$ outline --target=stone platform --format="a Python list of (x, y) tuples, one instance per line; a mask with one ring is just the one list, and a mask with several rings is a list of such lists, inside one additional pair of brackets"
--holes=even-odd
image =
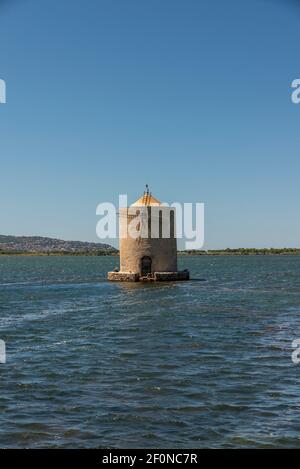
[(188, 269), (183, 271), (169, 272), (154, 272), (154, 274), (146, 276), (142, 276), (138, 273), (126, 272), (117, 272), (113, 271), (108, 273), (108, 280), (112, 281), (127, 282), (150, 281), (159, 281), (157, 282), (166, 281), (178, 281), (189, 280), (189, 273)]
[(183, 271), (171, 272), (155, 272), (154, 275), (154, 279), (157, 281), (178, 281), (189, 280), (189, 273), (188, 269)]
[(129, 282), (135, 282), (139, 281), (139, 279), (140, 275), (138, 273), (124, 272), (120, 272), (110, 271), (112, 272), (108, 272), (108, 280), (112, 281)]

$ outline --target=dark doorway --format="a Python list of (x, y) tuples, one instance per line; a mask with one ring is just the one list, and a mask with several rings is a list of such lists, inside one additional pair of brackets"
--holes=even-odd
[(148, 256), (144, 256), (141, 261), (141, 275), (143, 276), (147, 276), (145, 275), (151, 274), (151, 270), (152, 262), (151, 258)]

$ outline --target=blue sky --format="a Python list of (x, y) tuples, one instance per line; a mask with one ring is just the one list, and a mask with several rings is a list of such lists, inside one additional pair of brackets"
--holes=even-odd
[(164, 201), (205, 202), (205, 248), (300, 246), (299, 188), (300, 106), (291, 103), (291, 81), (300, 77), (300, 6), (298, 1), (262, 0), (88, 0), (20, 0), (0, 1), (0, 77), (7, 83), (7, 104), (0, 106), (0, 234), (41, 235), (72, 239), (96, 241), (96, 207), (99, 202), (108, 201), (116, 202), (119, 193), (127, 193), (131, 202), (138, 198), (147, 182), (155, 196)]

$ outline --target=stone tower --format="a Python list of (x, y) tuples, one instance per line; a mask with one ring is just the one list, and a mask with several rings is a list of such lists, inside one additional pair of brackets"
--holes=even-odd
[(129, 207), (120, 209), (119, 216), (120, 238), (120, 271), (108, 272), (108, 279), (114, 281), (134, 281), (147, 280), (151, 281), (182, 280), (186, 280), (190, 277), (187, 270), (179, 272), (177, 269), (177, 245), (175, 223), (176, 225), (176, 218), (175, 208), (164, 206), (149, 192), (148, 185), (142, 197)]

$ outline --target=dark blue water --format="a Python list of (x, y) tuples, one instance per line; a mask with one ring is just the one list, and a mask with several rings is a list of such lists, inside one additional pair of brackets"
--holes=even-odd
[(110, 257), (0, 257), (0, 337), (7, 342), (7, 363), (0, 366), (0, 447), (123, 447), (171, 447), (175, 448), (202, 447), (300, 447), (300, 366), (291, 363), (292, 340), (300, 337), (300, 256), (246, 257), (186, 257), (180, 259), (181, 266), (190, 268), (193, 280), (189, 282), (161, 284), (130, 284), (110, 283), (105, 280), (106, 272), (115, 266), (119, 259)]

